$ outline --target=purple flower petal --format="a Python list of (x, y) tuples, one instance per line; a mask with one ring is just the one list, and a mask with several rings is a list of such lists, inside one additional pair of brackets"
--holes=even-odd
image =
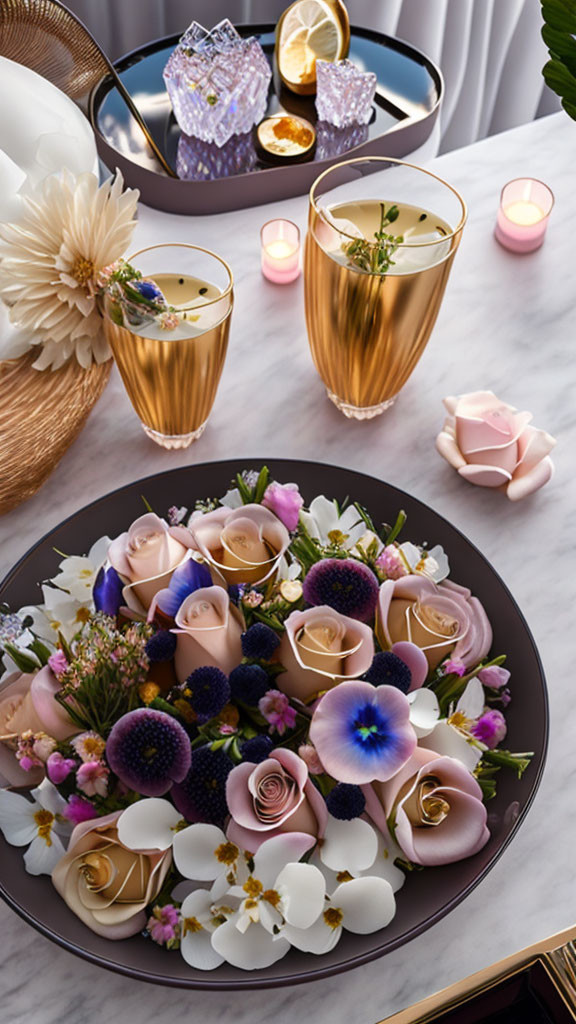
[(170, 580), (169, 586), (159, 591), (156, 597), (156, 606), (167, 615), (174, 617), (185, 598), (198, 589), (212, 586), (212, 579), (208, 567), (190, 558), (175, 570)]
[(116, 570), (112, 566), (107, 569), (102, 566), (97, 575), (93, 590), (93, 598), (96, 608), (95, 609), (115, 618), (122, 603), (122, 596), (123, 584)]

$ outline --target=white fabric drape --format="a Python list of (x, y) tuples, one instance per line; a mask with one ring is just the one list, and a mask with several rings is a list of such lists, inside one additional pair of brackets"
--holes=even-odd
[[(436, 148), (445, 151), (469, 144), (480, 138), (512, 127), (559, 108), (559, 101), (543, 84), (541, 69), (547, 58), (547, 52), (540, 34), (542, 24), (540, 0), (346, 0), (351, 22), (397, 36), (417, 46), (439, 64), (445, 77), (446, 88), (439, 133), (435, 133)], [(181, 31), (194, 19), (210, 26), (225, 16), (236, 22), (269, 22), (277, 20), (289, 0), (68, 0), (68, 5), (84, 22), (112, 60), (154, 38)]]

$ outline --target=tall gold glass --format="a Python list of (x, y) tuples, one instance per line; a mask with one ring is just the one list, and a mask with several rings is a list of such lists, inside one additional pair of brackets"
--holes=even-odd
[[(436, 175), (408, 163), (387, 158), (373, 157), (342, 162), (321, 174), (310, 191), (309, 223), (305, 249), (305, 303), (307, 327), (313, 360), (332, 400), (347, 417), (370, 419), (391, 406), (421, 356), (434, 326), (466, 218), (466, 205), (455, 189)], [(379, 243), (374, 234), (379, 231), (390, 237)], [(391, 208), (398, 211), (387, 221)]]
[(167, 323), (161, 316), (151, 317), (141, 324), (115, 297), (105, 296), (103, 306), (105, 332), (131, 402), (148, 437), (165, 448), (185, 448), (203, 433), (214, 402), (226, 355), (233, 299), (233, 282), (231, 270), (219, 256), (202, 248), (182, 243), (146, 247), (128, 258), (128, 262), (147, 279), (155, 282), (174, 311)]

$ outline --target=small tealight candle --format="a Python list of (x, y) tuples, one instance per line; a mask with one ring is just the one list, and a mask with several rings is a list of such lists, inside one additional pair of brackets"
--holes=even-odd
[(502, 191), (495, 232), (495, 237), (501, 245), (514, 252), (527, 253), (538, 249), (543, 243), (550, 213), (554, 204), (554, 197), (547, 185), (537, 179), (521, 178), (510, 181), (505, 185)]
[(274, 283), (289, 283), (297, 279), (301, 271), (300, 260), (300, 231), (297, 225), (290, 221), (283, 219), (275, 219), (264, 224), (261, 230), (261, 262), (263, 275), (270, 281)]

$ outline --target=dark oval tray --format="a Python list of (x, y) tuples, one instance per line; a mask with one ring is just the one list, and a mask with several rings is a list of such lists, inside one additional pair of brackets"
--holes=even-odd
[[(143, 137), (109, 78), (102, 80), (90, 98), (90, 114), (100, 156), (111, 170), (119, 167), (127, 184), (140, 189), (142, 201), (151, 206), (178, 214), (207, 214), (242, 208), (304, 194), (323, 170), (348, 156), (377, 155), (401, 158), (427, 141), (436, 120), (444, 88), (441, 72), (424, 54), (406, 43), (372, 30), (352, 27), (349, 58), (358, 65), (377, 74), (378, 82), (372, 118), (368, 126), (355, 126), (350, 130), (321, 129), (315, 155), (307, 162), (278, 166), (262, 163), (251, 147), (251, 137), (234, 138), (221, 150), (194, 140), (187, 153), (188, 166), (193, 165), (197, 180), (174, 179), (156, 170)], [(149, 43), (115, 62), (116, 69), (146, 120), (154, 139), (170, 164), (176, 170), (180, 130), (174, 118), (161, 73), (180, 36), (175, 35)], [(268, 114), (284, 111), (302, 115), (316, 125), (314, 97), (298, 96), (284, 88), (275, 69), (269, 93)], [(270, 24), (237, 26), (241, 35), (257, 37), (273, 67), (275, 27)]]
[[(458, 863), (411, 873), (397, 896), (397, 915), (386, 929), (369, 935), (344, 934), (335, 949), (320, 957), (291, 950), (285, 958), (267, 969), (247, 973), (225, 964), (210, 973), (189, 968), (178, 952), (167, 953), (140, 936), (113, 943), (93, 933), (69, 910), (46, 877), (33, 877), (25, 871), (22, 849), (7, 845), (0, 835), (0, 894), (24, 919), (53, 941), (86, 960), (137, 979), (183, 988), (210, 989), (250, 989), (289, 985), (322, 979), (373, 960), (402, 945), (438, 921), (460, 903), (490, 871), (520, 826), (536, 793), (544, 767), (548, 735), (548, 701), (543, 671), (534, 641), (515, 600), (484, 556), (451, 524), (421, 502), (393, 486), (364, 474), (312, 462), (273, 459), (267, 462), (274, 479), (298, 482), (307, 505), (318, 492), (342, 501), (349, 495), (366, 507), (377, 521), (393, 521), (400, 507), (409, 515), (405, 537), (443, 544), (450, 561), (452, 579), (470, 587), (484, 605), (493, 626), (495, 651), (507, 653), (507, 665), (512, 672), (513, 700), (507, 712), (508, 735), (505, 743), (511, 750), (534, 751), (534, 759), (520, 781), (512, 771), (499, 772), (497, 797), (488, 804), (490, 840), (478, 854)], [(198, 496), (223, 494), (237, 471), (262, 465), (262, 459), (244, 459), (202, 464), (176, 469), (129, 484), (81, 509), (45, 536), (19, 562), (0, 585), (0, 599), (16, 609), (39, 598), (38, 581), (53, 577), (60, 559), (58, 551), (82, 553), (101, 535), (116, 536), (143, 512), (142, 495), (161, 515), (172, 505), (191, 504)]]

